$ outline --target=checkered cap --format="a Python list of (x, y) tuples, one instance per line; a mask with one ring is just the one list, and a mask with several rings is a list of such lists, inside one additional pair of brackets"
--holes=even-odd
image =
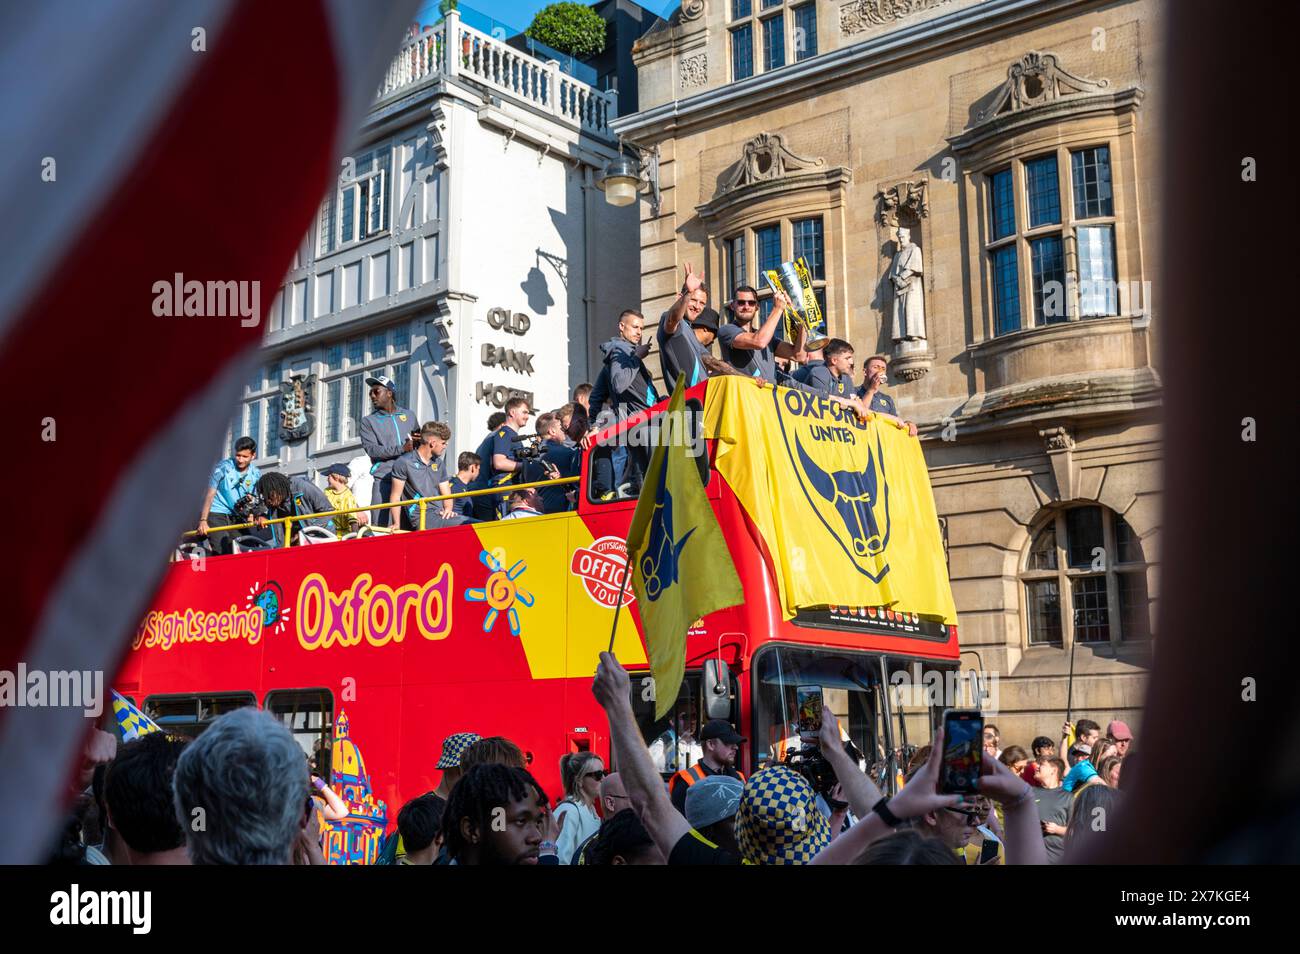
[(737, 842), (745, 859), (753, 864), (778, 865), (808, 864), (830, 841), (829, 823), (816, 806), (814, 793), (808, 782), (794, 770), (784, 765), (776, 765), (757, 772), (746, 782), (736, 819)]
[(461, 758), (468, 747), (482, 738), (478, 733), (467, 732), (454, 734), (446, 738), (443, 743), (441, 756), (436, 765), (437, 769), (442, 770), (459, 767)]

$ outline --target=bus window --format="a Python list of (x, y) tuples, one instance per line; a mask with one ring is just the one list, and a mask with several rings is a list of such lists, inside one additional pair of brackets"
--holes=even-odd
[(703, 711), (701, 691), (701, 676), (699, 672), (686, 672), (676, 701), (671, 710), (663, 719), (655, 720), (654, 716), (656, 704), (650, 688), (652, 684), (648, 672), (630, 673), (632, 684), (632, 702), (638, 725), (656, 768), (667, 779), (678, 770), (691, 767), (704, 756), (698, 735), (702, 726), (700, 715)]
[(268, 693), (264, 701), (264, 709), (272, 714), (288, 728), (307, 757), (312, 771), (328, 783), (330, 778), (333, 731), (333, 703), (331, 693), (325, 689), (305, 689), (301, 690), (277, 690)]
[(786, 646), (771, 646), (759, 652), (754, 661), (754, 715), (751, 730), (755, 767), (788, 760), (812, 743), (802, 743), (797, 732), (796, 698), (798, 686), (814, 686), (822, 688), (824, 710), (833, 713), (839, 721), (842, 737), (858, 751), (851, 753), (865, 772), (883, 758), (883, 731), (880, 714), (879, 688), (880, 678), (877, 657), (849, 652), (790, 648)]
[(886, 664), (889, 684), (888, 700), (898, 771), (904, 773), (916, 750), (930, 744), (939, 725), (945, 708), (970, 708), (969, 699), (963, 689), (963, 683), (956, 680), (957, 670), (951, 663), (941, 665), (930, 661), (903, 657), (888, 657)]
[(256, 698), (251, 692), (190, 695), (152, 696), (145, 699), (144, 712), (166, 732), (195, 739), (219, 716), (246, 706), (256, 706)]
[[(593, 447), (588, 465), (586, 495), (589, 502), (594, 504), (615, 503), (636, 497), (641, 476), (631, 472), (629, 468), (635, 466), (628, 445), (633, 438), (628, 437), (635, 431), (635, 437), (644, 440), (645, 428), (634, 428), (623, 432), (607, 444)], [(691, 444), (705, 452), (706, 445), (702, 437), (703, 408), (701, 402), (690, 398), (685, 405)], [(702, 452), (694, 456), (702, 483), (706, 487), (711, 477), (710, 453)], [(652, 440), (658, 440), (659, 432), (656, 420), (653, 418), (648, 432)], [(653, 448), (647, 449), (647, 459)]]

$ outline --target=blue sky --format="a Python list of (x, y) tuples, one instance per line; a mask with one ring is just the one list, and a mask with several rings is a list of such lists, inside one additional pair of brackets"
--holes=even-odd
[[(505, 25), (521, 32), (530, 24), (535, 13), (549, 4), (553, 0), (471, 0), (467, 0), (461, 4), (499, 20)], [(646, 8), (663, 15), (675, 8), (681, 0), (634, 0)], [(430, 6), (437, 7), (437, 0), (428, 0)]]

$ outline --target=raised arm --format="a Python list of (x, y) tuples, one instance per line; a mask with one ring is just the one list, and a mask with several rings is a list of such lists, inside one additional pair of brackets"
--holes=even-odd
[(1006, 865), (1042, 865), (1048, 863), (1039, 814), (1032, 796), (1032, 786), (990, 755), (987, 750), (982, 750), (982, 775), (978, 782), (979, 790), (1002, 805), (1004, 814), (1006, 859)]
[(326, 784), (318, 776), (312, 775), (311, 779), (317, 795), (325, 803), (325, 807), (322, 811), (323, 816), (330, 821), (340, 821), (347, 818), (349, 813), (348, 808), (339, 796)]
[[(929, 760), (896, 796), (889, 799), (886, 807), (900, 822), (948, 807), (955, 807), (963, 801), (963, 796), (954, 794), (946, 795), (937, 793), (943, 749), (943, 733), (941, 727), (934, 738)], [(879, 814), (870, 810), (864, 815), (859, 812), (859, 823), (833, 841), (817, 855), (813, 864), (852, 864), (869, 844), (893, 831)], [(843, 781), (837, 766), (837, 776)]]
[(593, 686), (593, 694), (606, 712), (608, 718), (613, 759), (628, 796), (631, 806), (666, 860), (679, 840), (691, 830), (683, 816), (674, 808), (637, 727), (630, 699), (631, 686), (628, 675), (612, 653), (602, 651)]
[(684, 284), (683, 289), (664, 320), (664, 329), (666, 334), (671, 335), (675, 333), (679, 323), (685, 314), (688, 300), (695, 290), (699, 288), (702, 282), (701, 278), (694, 273), (691, 263), (684, 263)]
[(878, 788), (858, 767), (845, 750), (837, 720), (833, 713), (823, 709), (822, 727), (817, 742), (824, 756), (834, 769), (836, 778), (842, 786), (846, 799), (854, 813), (861, 821), (871, 816), (872, 809), (882, 796)]
[[(770, 314), (756, 332), (741, 332), (732, 339), (730, 347), (749, 350), (762, 350), (771, 342), (779, 322), (789, 304), (788, 298), (782, 292), (774, 292), (774, 306)], [(780, 355), (787, 358), (791, 355)]]

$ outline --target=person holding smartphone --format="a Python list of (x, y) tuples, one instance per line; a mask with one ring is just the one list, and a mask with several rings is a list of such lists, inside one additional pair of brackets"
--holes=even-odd
[[(834, 753), (836, 731), (830, 718), (823, 722), (824, 752), (831, 761), (854, 809), (867, 800), (876, 799), (861, 821), (828, 845), (816, 858), (813, 864), (859, 864), (867, 848), (890, 837), (910, 822), (913, 829), (937, 839), (951, 850), (958, 839), (963, 847), (985, 816), (979, 796), (999, 804), (1006, 820), (1005, 859), (1006, 864), (1046, 864), (1047, 860), (1038, 813), (1031, 796), (1034, 789), (986, 753), (982, 752), (977, 788), (978, 796), (940, 793), (940, 780), (944, 758), (944, 732), (941, 727), (934, 738), (928, 759), (912, 773), (902, 791), (891, 797), (878, 797), (878, 790), (860, 773), (852, 773)], [(960, 839), (956, 836), (959, 828), (968, 830)]]
[(856, 393), (871, 413), (879, 415), (894, 422), (898, 426), (907, 428), (909, 436), (917, 437), (917, 428), (914, 422), (906, 421), (900, 418), (892, 397), (881, 390), (886, 382), (887, 374), (887, 359), (880, 355), (875, 355), (867, 359), (863, 383)]

